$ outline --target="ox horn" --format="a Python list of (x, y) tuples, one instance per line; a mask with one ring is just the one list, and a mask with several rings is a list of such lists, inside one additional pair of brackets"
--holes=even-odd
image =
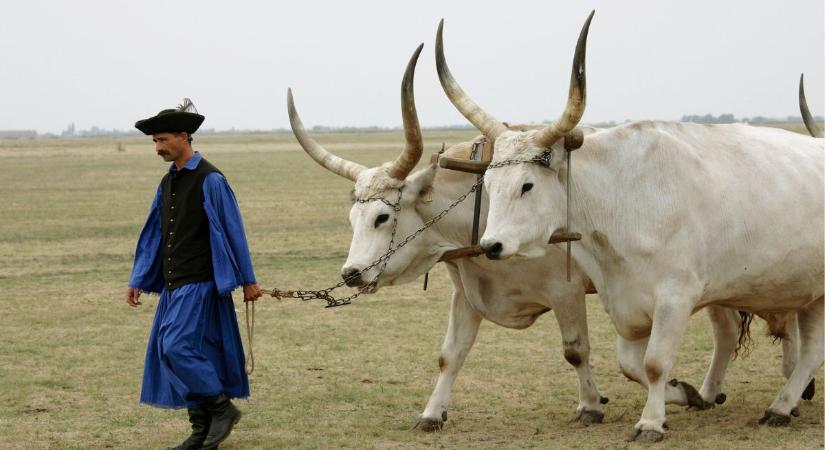
[(388, 169), (388, 174), (394, 179), (404, 180), (420, 160), (423, 150), (423, 142), (414, 99), (414, 75), (417, 61), (424, 44), (418, 46), (407, 65), (402, 82), (401, 93), (402, 114), (406, 145), (403, 151)]
[(442, 19), (439, 24), (436, 42), (436, 59), (437, 71), (442, 88), (452, 103), (464, 117), (468, 120), (489, 139), (494, 140), (503, 132), (507, 130), (507, 127), (481, 108), (469, 97), (455, 80), (452, 75), (447, 65), (443, 49), (443, 28), (444, 20)]
[(542, 147), (548, 148), (554, 143), (574, 128), (580, 120), (584, 112), (586, 101), (586, 79), (585, 62), (587, 38), (590, 24), (594, 14), (595, 10), (589, 15), (581, 30), (576, 47), (573, 63), (567, 104), (564, 111), (560, 117), (549, 125), (538, 132), (534, 138), (536, 144)]
[(814, 119), (808, 107), (804, 90), (804, 74), (801, 73), (799, 87), (799, 105), (803, 121), (809, 132), (814, 137), (821, 138), (825, 136), (822, 129), (818, 125)]
[(334, 155), (325, 149), (312, 138), (308, 134), (304, 128), (294, 104), (291, 88), (289, 88), (287, 97), (289, 118), (293, 133), (306, 153), (319, 164), (325, 168), (336, 174), (355, 182), (358, 176), (366, 167), (354, 162), (349, 161)]

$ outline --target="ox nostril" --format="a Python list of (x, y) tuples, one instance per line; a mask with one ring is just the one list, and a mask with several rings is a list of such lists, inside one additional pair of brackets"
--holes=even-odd
[(488, 259), (499, 259), (504, 246), (499, 242), (495, 242), (494, 244), (485, 248), (485, 252)]
[(354, 268), (344, 268), (341, 274), (343, 279), (346, 283), (346, 285), (351, 287), (355, 286), (359, 286), (363, 284), (361, 274), (358, 269)]

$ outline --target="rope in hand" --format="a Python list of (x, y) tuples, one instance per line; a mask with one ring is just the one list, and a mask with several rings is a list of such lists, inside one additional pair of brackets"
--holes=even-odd
[[(248, 345), (248, 352), (245, 361), (245, 369), (247, 374), (249, 375), (253, 373), (255, 366), (253, 347), (253, 340), (255, 320), (255, 300), (250, 301), (245, 301), (245, 309), (246, 325)], [(250, 302), (251, 304), (251, 315), (250, 312)]]

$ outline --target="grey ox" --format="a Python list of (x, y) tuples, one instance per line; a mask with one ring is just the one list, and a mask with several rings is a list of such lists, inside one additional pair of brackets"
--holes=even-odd
[[(565, 254), (553, 245), (542, 259), (501, 264), (480, 258), (455, 260), (446, 263), (453, 285), (453, 294), (448, 328), (439, 359), (440, 374), (435, 388), (417, 424), (418, 428), (427, 431), (439, 430), (443, 426), (453, 384), (475, 340), (482, 317), (507, 328), (521, 329), (531, 326), (538, 316), (553, 308), (561, 331), (564, 357), (574, 367), (579, 378), (579, 402), (576, 412), (577, 419), (585, 424), (601, 422), (603, 416), (602, 405), (607, 400), (600, 396), (591, 374), (584, 294), (592, 284), (574, 262), (571, 283), (564, 278)], [(393, 224), (397, 219), (396, 242), (419, 229), (425, 222), (443, 210), (475, 183), (475, 176), (465, 173), (441, 170), (434, 164), (412, 173), (423, 152), (423, 145), (413, 97), (413, 77), (420, 46), (408, 64), (402, 83), (402, 114), (406, 139), (405, 149), (395, 161), (371, 168), (337, 157), (326, 150), (307, 134), (297, 113), (290, 90), (288, 94), (288, 109), (293, 132), (305, 151), (319, 164), (334, 173), (355, 182), (354, 200), (350, 215), (353, 237), (348, 258), (342, 269), (342, 276), (355, 286), (365, 286), (377, 276), (377, 269), (360, 272), (385, 252), (391, 239)], [(469, 201), (461, 204), (419, 237), (393, 255), (377, 282), (376, 288), (410, 282), (431, 269), (447, 251), (468, 246), (473, 209)], [(679, 383), (672, 387), (671, 402), (705, 408), (722, 401), (721, 386), (727, 364), (737, 344), (739, 317), (735, 311), (724, 308), (710, 308), (710, 317), (714, 326), (715, 348), (711, 366), (699, 394), (687, 384)], [(451, 146), (443, 155), (467, 159), (472, 142)], [(397, 212), (391, 205), (400, 195), (401, 199)], [(550, 274), (544, 273), (547, 267), (559, 268)], [(487, 209), (483, 205), (481, 222)]]
[(584, 128), (584, 145), (572, 155), (572, 177), (567, 179), (568, 159), (560, 139), (577, 125), (585, 109), (585, 46), (591, 15), (582, 30), (575, 54), (567, 107), (558, 119), (540, 130), (512, 131), (476, 104), (455, 81), (444, 59), (441, 28), (437, 38), (437, 69), (443, 89), (457, 109), (489, 139), (495, 140), (494, 157), (483, 182), (490, 199), (487, 224), (481, 243), (491, 259), (534, 258), (547, 254), (547, 236), (564, 227), (569, 195), (570, 230), (582, 233), (582, 241), (573, 244), (573, 259), (594, 284), (618, 334), (618, 358), (624, 375), (647, 386), (649, 396), (631, 438), (653, 442), (663, 438), (666, 426), (665, 403), (670, 398), (668, 378), (690, 315), (702, 308), (720, 306), (746, 311), (765, 318), (774, 335), (786, 336), (798, 316), (799, 354), (789, 379), (759, 422), (771, 425), (786, 425), (823, 358), (823, 228), (824, 141), (782, 130), (741, 125), (706, 125), (648, 121), (631, 123), (607, 129)]

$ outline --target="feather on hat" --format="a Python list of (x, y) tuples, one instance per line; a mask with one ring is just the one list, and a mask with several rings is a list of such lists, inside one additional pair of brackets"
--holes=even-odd
[(188, 98), (184, 98), (177, 108), (171, 109), (164, 109), (154, 116), (146, 119), (140, 120), (135, 123), (135, 127), (146, 135), (149, 135), (166, 132), (185, 132), (191, 135), (196, 131), (204, 121), (205, 117), (199, 114), (192, 101)]

